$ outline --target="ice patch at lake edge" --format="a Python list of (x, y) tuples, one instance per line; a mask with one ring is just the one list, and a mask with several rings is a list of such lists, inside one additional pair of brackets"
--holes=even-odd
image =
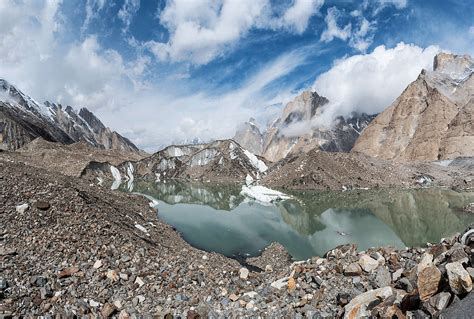
[(263, 186), (250, 186), (242, 185), (242, 189), (240, 194), (242, 195), (263, 203), (271, 203), (275, 201), (290, 199), (291, 196), (278, 191), (267, 188)]

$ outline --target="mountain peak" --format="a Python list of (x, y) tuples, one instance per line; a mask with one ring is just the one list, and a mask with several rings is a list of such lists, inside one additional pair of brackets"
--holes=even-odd
[(139, 150), (132, 142), (106, 127), (94, 114), (85, 108), (80, 109), (79, 112), (69, 105), (63, 110), (62, 105), (51, 102), (39, 103), (21, 91), (5, 79), (0, 78), (0, 125), (3, 129), (0, 133), (0, 148), (15, 150), (30, 142), (38, 137), (42, 137), (46, 140), (66, 144), (70, 144), (75, 142), (84, 141), (93, 146), (105, 149), (118, 149), (130, 152), (139, 152)]
[(453, 79), (461, 79), (466, 77), (466, 76), (474, 71), (474, 61), (471, 56), (467, 55), (457, 55), (449, 53), (442, 53), (437, 54), (434, 58), (433, 65), (433, 71), (447, 75), (448, 75)]

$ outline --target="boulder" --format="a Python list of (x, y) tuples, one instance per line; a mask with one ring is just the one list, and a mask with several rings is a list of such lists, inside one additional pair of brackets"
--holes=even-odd
[(417, 281), (417, 285), (419, 293), (420, 298), (422, 301), (426, 301), (438, 291), (439, 284), (441, 279), (441, 272), (435, 265), (431, 265), (425, 267), (419, 272)]
[(377, 288), (381, 288), (387, 286), (389, 286), (391, 283), (391, 276), (389, 270), (385, 267), (379, 267), (377, 270), (375, 278), (375, 285)]
[(358, 276), (362, 274), (362, 270), (359, 264), (357, 263), (352, 263), (344, 267), (344, 275), (347, 276)]
[(449, 283), (451, 290), (456, 294), (462, 294), (470, 292), (472, 289), (472, 280), (469, 274), (464, 268), (460, 262), (456, 262), (446, 264), (446, 270), (448, 275)]
[(368, 291), (359, 295), (354, 298), (344, 307), (345, 311), (344, 318), (347, 319), (366, 317), (370, 317), (370, 313), (367, 309), (368, 305), (376, 301), (382, 301), (394, 295), (395, 294), (392, 288), (387, 287), (377, 289)]
[(368, 273), (376, 269), (379, 265), (379, 264), (376, 260), (365, 254), (364, 253), (361, 257), (360, 256), (359, 263), (363, 270)]

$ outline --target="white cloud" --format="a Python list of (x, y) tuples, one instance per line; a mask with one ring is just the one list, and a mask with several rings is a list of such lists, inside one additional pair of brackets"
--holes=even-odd
[(98, 13), (103, 9), (105, 5), (107, 0), (87, 0), (86, 4), (85, 5), (86, 16), (80, 31), (84, 32), (88, 27), (90, 23), (93, 19), (98, 17)]
[(408, 0), (375, 0), (376, 5), (373, 11), (373, 14), (376, 15), (380, 13), (383, 9), (389, 6), (394, 6), (395, 8), (400, 10), (406, 8), (408, 4)]
[(375, 22), (369, 22), (365, 17), (361, 17), (359, 24), (359, 29), (353, 33), (349, 42), (349, 45), (354, 48), (361, 52), (365, 52), (372, 43), (374, 35), (375, 29)]
[(118, 18), (123, 22), (124, 26), (122, 30), (123, 32), (127, 32), (129, 28), (133, 18), (136, 14), (140, 8), (140, 0), (125, 0), (125, 1), (118, 13)]
[(319, 11), (325, 0), (295, 0), (294, 4), (285, 12), (282, 19), (285, 26), (291, 26), (295, 29), (297, 33), (301, 34), (306, 30), (310, 17), (314, 14)]
[(295, 0), (290, 7), (286, 8), (284, 12), (274, 12), (269, 0), (217, 0), (192, 1), (184, 0), (170, 0), (160, 15), (160, 21), (168, 30), (170, 34), (169, 41), (165, 42), (149, 41), (144, 44), (159, 60), (188, 61), (197, 64), (205, 64), (217, 57), (221, 56), (228, 52), (240, 39), (245, 37), (252, 28), (267, 29), (284, 29), (298, 33), (302, 33), (307, 27), (310, 17), (318, 12), (324, 1), (320, 0)]
[(382, 5), (392, 5), (396, 7), (398, 9), (402, 9), (407, 7), (408, 1), (409, 0), (376, 0)]
[(160, 144), (165, 145), (174, 141), (182, 141), (197, 138), (204, 140), (220, 138), (228, 138), (234, 135), (237, 125), (254, 116), (259, 123), (267, 124), (265, 121), (276, 117), (281, 111), (281, 107), (264, 107), (276, 102), (289, 101), (293, 95), (289, 87), (284, 87), (277, 91), (266, 92), (266, 87), (270, 84), (288, 74), (305, 62), (306, 56), (312, 52), (311, 48), (306, 48), (283, 54), (278, 58), (261, 67), (238, 88), (219, 94), (214, 94), (204, 89), (192, 94), (178, 94), (166, 87), (154, 89), (137, 95), (133, 103), (133, 107), (125, 107), (118, 110), (110, 120), (113, 127), (128, 127), (127, 135), (148, 150), (153, 152)]
[(327, 14), (325, 20), (326, 24), (326, 28), (321, 35), (320, 39), (324, 42), (331, 42), (334, 38), (338, 38), (345, 41), (351, 36), (351, 29), (352, 27), (350, 23), (342, 28), (338, 27), (338, 20), (342, 15), (340, 11), (335, 7), (328, 8)]
[(55, 38), (54, 34), (61, 31), (62, 26), (58, 22), (58, 12), (60, 1), (46, 1), (42, 3), (32, 0), (23, 2), (12, 1), (10, 2), (0, 1), (0, 76), (17, 85), (26, 93), (41, 101), (48, 99), (77, 107), (87, 106), (93, 110), (101, 107), (111, 109), (115, 108), (121, 105), (123, 99), (136, 88), (142, 85), (141, 76), (149, 59), (142, 57), (130, 62), (125, 62), (117, 51), (104, 49), (99, 44), (95, 36), (88, 36), (83, 40), (66, 47), (59, 44)]
[(330, 70), (320, 75), (316, 80), (313, 87), (318, 93), (328, 98), (330, 102), (323, 112), (323, 116), (318, 124), (328, 124), (338, 115), (346, 116), (353, 112), (364, 112), (370, 114), (379, 113), (391, 104), (401, 93), (409, 83), (415, 80), (423, 68), (432, 69), (433, 57), (441, 50), (436, 46), (430, 46), (424, 49), (414, 45), (399, 43), (393, 48), (387, 48), (383, 45), (375, 48), (372, 53), (351, 56), (337, 61)]
[(344, 17), (344, 13), (334, 7), (329, 8), (325, 18), (326, 28), (321, 35), (320, 40), (327, 43), (337, 38), (343, 41), (347, 41), (351, 47), (361, 52), (365, 52), (372, 43), (376, 29), (375, 25), (375, 21), (368, 21), (363, 15), (362, 9), (350, 12), (349, 16), (353, 18), (354, 28), (352, 22), (349, 22), (345, 27), (339, 27), (338, 22), (340, 19)]

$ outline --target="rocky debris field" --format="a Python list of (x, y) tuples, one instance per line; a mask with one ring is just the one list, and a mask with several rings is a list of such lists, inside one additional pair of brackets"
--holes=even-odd
[(321, 257), (294, 263), (281, 245), (272, 243), (259, 257), (239, 261), (217, 254), (204, 252), (189, 246), (173, 228), (161, 222), (146, 200), (140, 196), (111, 191), (77, 178), (57, 174), (20, 163), (0, 154), (0, 197), (1, 235), (0, 314), (9, 317), (46, 315), (131, 318), (144, 314), (172, 317), (202, 318), (239, 317), (297, 317), (329, 318), (340, 317), (355, 318), (364, 314), (377, 317), (424, 318), (441, 315), (445, 308), (462, 313), (471, 296), (474, 261), (474, 229), (425, 248), (398, 250), (386, 247), (357, 253), (353, 245), (340, 246)]
[(309, 189), (319, 189), (344, 190), (362, 188), (408, 188), (432, 186), (465, 189), (471, 189), (474, 185), (474, 171), (459, 165), (447, 167), (430, 163), (416, 162), (409, 164), (404, 164), (371, 157), (358, 153), (344, 153), (326, 152), (314, 149), (308, 152), (288, 157), (274, 164), (269, 170), (262, 183), (268, 187), (300, 190)]
[(125, 161), (134, 160), (138, 160), (143, 158), (148, 155), (143, 152), (129, 152), (114, 150), (106, 150), (93, 147), (84, 142), (78, 142), (73, 144), (67, 145), (47, 141), (42, 138), (36, 138), (36, 139), (20, 148), (17, 152), (3, 153), (4, 158), (8, 154), (17, 161), (20, 161), (36, 167), (43, 168), (66, 175), (79, 177), (85, 168), (91, 161), (108, 162), (117, 165)]

